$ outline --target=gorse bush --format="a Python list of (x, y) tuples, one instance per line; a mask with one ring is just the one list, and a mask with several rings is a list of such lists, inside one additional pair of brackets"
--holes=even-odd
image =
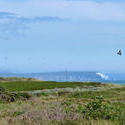
[(106, 103), (108, 104), (103, 103), (104, 99), (103, 96), (96, 96), (94, 100), (91, 102), (85, 105), (85, 107), (82, 111), (82, 114), (84, 118), (89, 119), (102, 119), (109, 120), (113, 120), (116, 114), (115, 110), (113, 108), (110, 104)]

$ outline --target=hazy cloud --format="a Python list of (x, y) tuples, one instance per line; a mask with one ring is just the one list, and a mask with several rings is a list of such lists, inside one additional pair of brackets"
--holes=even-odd
[[(83, 20), (98, 21), (125, 21), (125, 3), (118, 3), (112, 1), (108, 2), (109, 1), (104, 2), (100, 2), (97, 0), (77, 0), (79, 1), (73, 0), (45, 0), (36, 0), (27, 0), (27, 2), (20, 2), (22, 3), (14, 2), (3, 2), (5, 1), (0, 2), (1, 6), (0, 12), (2, 9), (3, 10), (5, 11), (1, 12), (0, 13), (0, 38), (5, 38), (16, 36), (23, 34), (28, 29), (30, 24), (45, 22), (59, 22), (64, 20), (71, 19), (76, 21), (78, 20), (85, 21)], [(7, 6), (7, 10), (5, 7), (3, 6)]]
[[(66, 18), (70, 18), (79, 20), (81, 19), (85, 19), (103, 21), (125, 21), (125, 1), (121, 0), (117, 1), (119, 0), (36, 0), (27, 0), (24, 2), (10, 2), (0, 1), (0, 5), (1, 5), (0, 11), (6, 11), (15, 13), (21, 15), (21, 17), (40, 17), (42, 21), (48, 20), (48, 19), (52, 21), (57, 20), (57, 17)], [(55, 17), (53, 18), (45, 18), (45, 16), (43, 20), (43, 17), (44, 15), (48, 17)], [(31, 19), (24, 19), (27, 20), (33, 21), (33, 18)], [(39, 20), (37, 19), (36, 19), (34, 20)], [(20, 1), (22, 0), (18, 0)]]
[(14, 13), (4, 12), (0, 12), (0, 19), (11, 18), (12, 18), (16, 15)]
[(8, 39), (8, 38), (10, 39), (11, 37), (23, 35), (24, 31), (28, 29), (29, 28), (29, 24), (35, 23), (46, 22), (51, 22), (60, 21), (64, 20), (58, 17), (45, 16), (37, 17), (24, 17), (17, 15), (13, 13), (5, 12), (0, 12), (0, 39)]
[(57, 21), (63, 21), (64, 19), (57, 17), (46, 16), (43, 16), (39, 17), (32, 17), (34, 18), (30, 17), (29, 18), (27, 17), (21, 17), (17, 18), (17, 20), (23, 23), (34, 23), (46, 21), (50, 22)]

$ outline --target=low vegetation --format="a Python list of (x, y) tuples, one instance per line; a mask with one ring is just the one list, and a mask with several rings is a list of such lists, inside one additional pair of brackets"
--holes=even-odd
[[(0, 125), (125, 125), (125, 87), (121, 86), (105, 84), (98, 83), (80, 82), (47, 82), (31, 80), (23, 81), (13, 81), (7, 82), (0, 82)], [(35, 93), (31, 93), (32, 89), (36, 91)]]
[(18, 100), (26, 100), (30, 99), (31, 95), (30, 95), (27, 93), (19, 93), (11, 92), (11, 93), (6, 91), (5, 88), (1, 87), (0, 88), (0, 102), (3, 103), (8, 102), (6, 103), (13, 102), (14, 102)]
[(94, 82), (62, 82), (46, 81), (41, 81), (27, 80), (28, 81), (24, 80), (26, 81), (22, 80), (24, 81), (20, 80), (22, 81), (14, 81), (0, 82), (0, 86), (4, 87), (5, 88), (9, 91), (27, 91), (38, 90), (47, 89), (62, 88), (67, 88), (67, 87), (71, 88), (82, 87), (86, 87), (90, 86), (97, 87), (105, 86), (105, 84), (98, 83)]
[(34, 78), (30, 78), (18, 77), (0, 77), (0, 82), (6, 82), (19, 81), (38, 81), (38, 80)]

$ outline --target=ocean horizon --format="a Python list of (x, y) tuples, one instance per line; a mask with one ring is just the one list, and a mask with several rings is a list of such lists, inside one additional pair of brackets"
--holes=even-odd
[(19, 77), (34, 78), (45, 81), (50, 81), (65, 82), (65, 81), (72, 82), (99, 82), (106, 83), (121, 84), (125, 84), (125, 73), (109, 73), (95, 72), (75, 71), (62, 71), (58, 72), (52, 72), (36, 73), (11, 73), (3, 72), (5, 73), (1, 72), (0, 75), (0, 77)]

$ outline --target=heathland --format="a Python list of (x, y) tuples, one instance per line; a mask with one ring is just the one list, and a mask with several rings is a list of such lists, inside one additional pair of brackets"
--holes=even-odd
[(125, 125), (125, 86), (123, 85), (104, 84), (97, 82), (67, 82), (41, 81), (36, 79), (28, 78), (0, 78), (0, 125)]

